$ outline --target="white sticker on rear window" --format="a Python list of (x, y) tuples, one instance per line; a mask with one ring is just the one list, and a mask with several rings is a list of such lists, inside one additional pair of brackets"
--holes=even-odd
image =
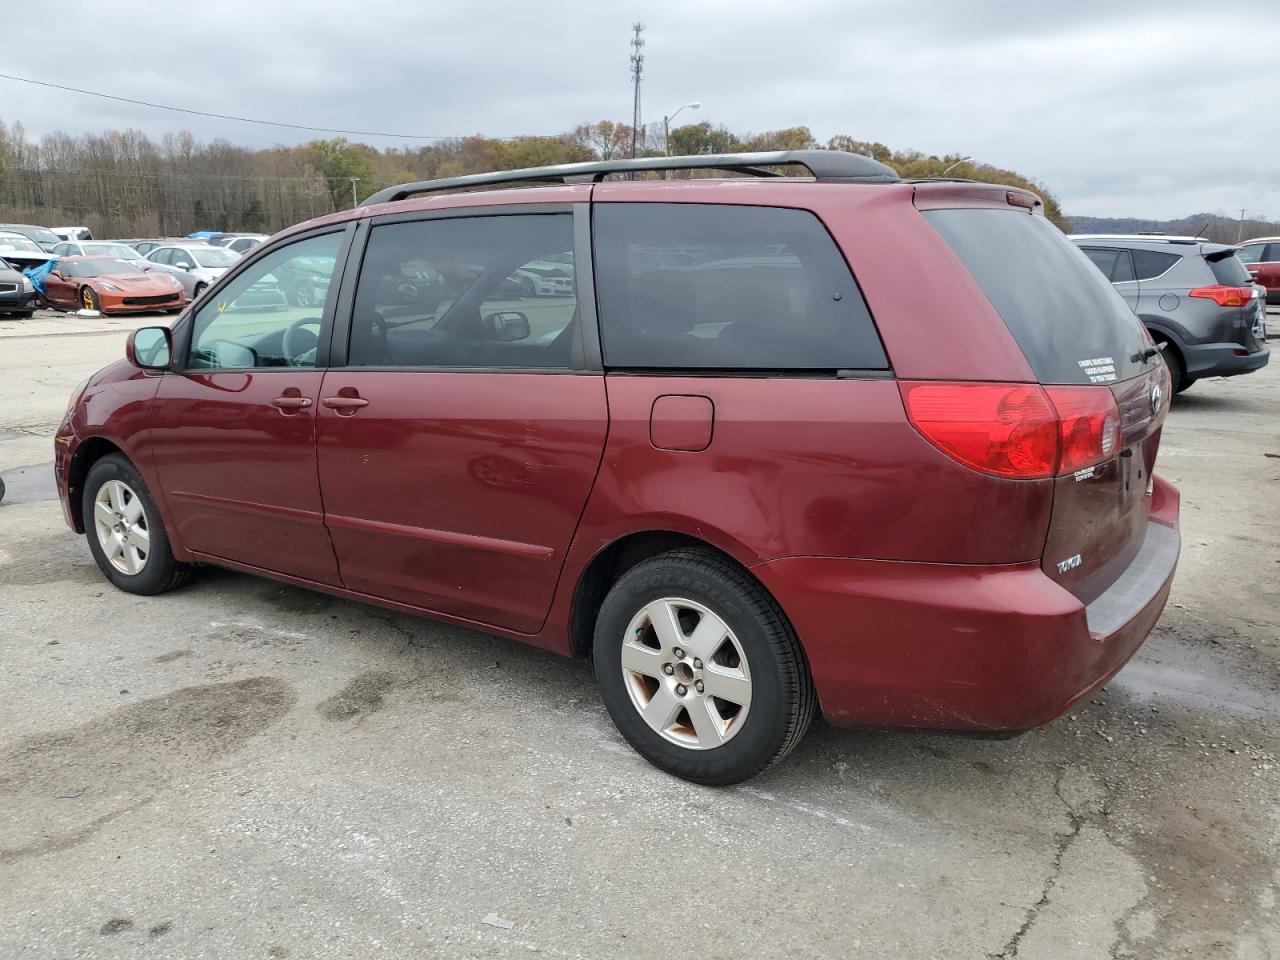
[(1089, 379), (1091, 383), (1109, 383), (1117, 380), (1116, 367), (1112, 357), (1096, 357), (1077, 361), (1078, 365)]

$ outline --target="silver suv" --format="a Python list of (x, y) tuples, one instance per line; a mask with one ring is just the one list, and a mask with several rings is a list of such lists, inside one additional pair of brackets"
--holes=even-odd
[(1145, 235), (1074, 235), (1070, 237), (1104, 273), (1133, 309), (1162, 350), (1176, 392), (1181, 392), (1203, 377), (1240, 375), (1259, 369), (1269, 363), (1269, 349), (1265, 344), (1265, 289), (1256, 285), (1232, 246), (1204, 241), (1199, 238)]

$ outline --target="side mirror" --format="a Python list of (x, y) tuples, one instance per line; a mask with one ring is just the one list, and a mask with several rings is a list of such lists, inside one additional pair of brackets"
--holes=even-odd
[(62, 280), (63, 276), (58, 269), (51, 270), (49, 275)]
[(130, 333), (126, 343), (126, 357), (133, 365), (145, 370), (166, 370), (170, 364), (172, 353), (172, 336), (169, 328), (160, 326), (140, 328)]
[(503, 311), (487, 315), (482, 318), (482, 327), (486, 339), (502, 342), (512, 342), (526, 339), (530, 336), (531, 330), (530, 323), (526, 314), (518, 311)]

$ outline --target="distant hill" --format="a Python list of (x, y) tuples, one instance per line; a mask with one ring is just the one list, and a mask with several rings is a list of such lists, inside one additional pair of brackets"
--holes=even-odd
[(1135, 233), (1152, 232), (1168, 234), (1201, 236), (1217, 242), (1235, 243), (1239, 239), (1248, 239), (1252, 237), (1280, 235), (1280, 222), (1245, 219), (1242, 230), (1239, 220), (1220, 214), (1200, 213), (1174, 220), (1070, 216), (1066, 218), (1073, 233)]

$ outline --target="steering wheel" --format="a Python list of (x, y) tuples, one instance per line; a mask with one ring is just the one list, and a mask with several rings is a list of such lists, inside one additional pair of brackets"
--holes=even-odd
[(282, 334), (282, 352), (290, 365), (295, 366), (302, 365), (299, 361), (307, 354), (315, 351), (319, 341), (319, 334), (322, 324), (321, 317), (308, 317), (293, 322)]

